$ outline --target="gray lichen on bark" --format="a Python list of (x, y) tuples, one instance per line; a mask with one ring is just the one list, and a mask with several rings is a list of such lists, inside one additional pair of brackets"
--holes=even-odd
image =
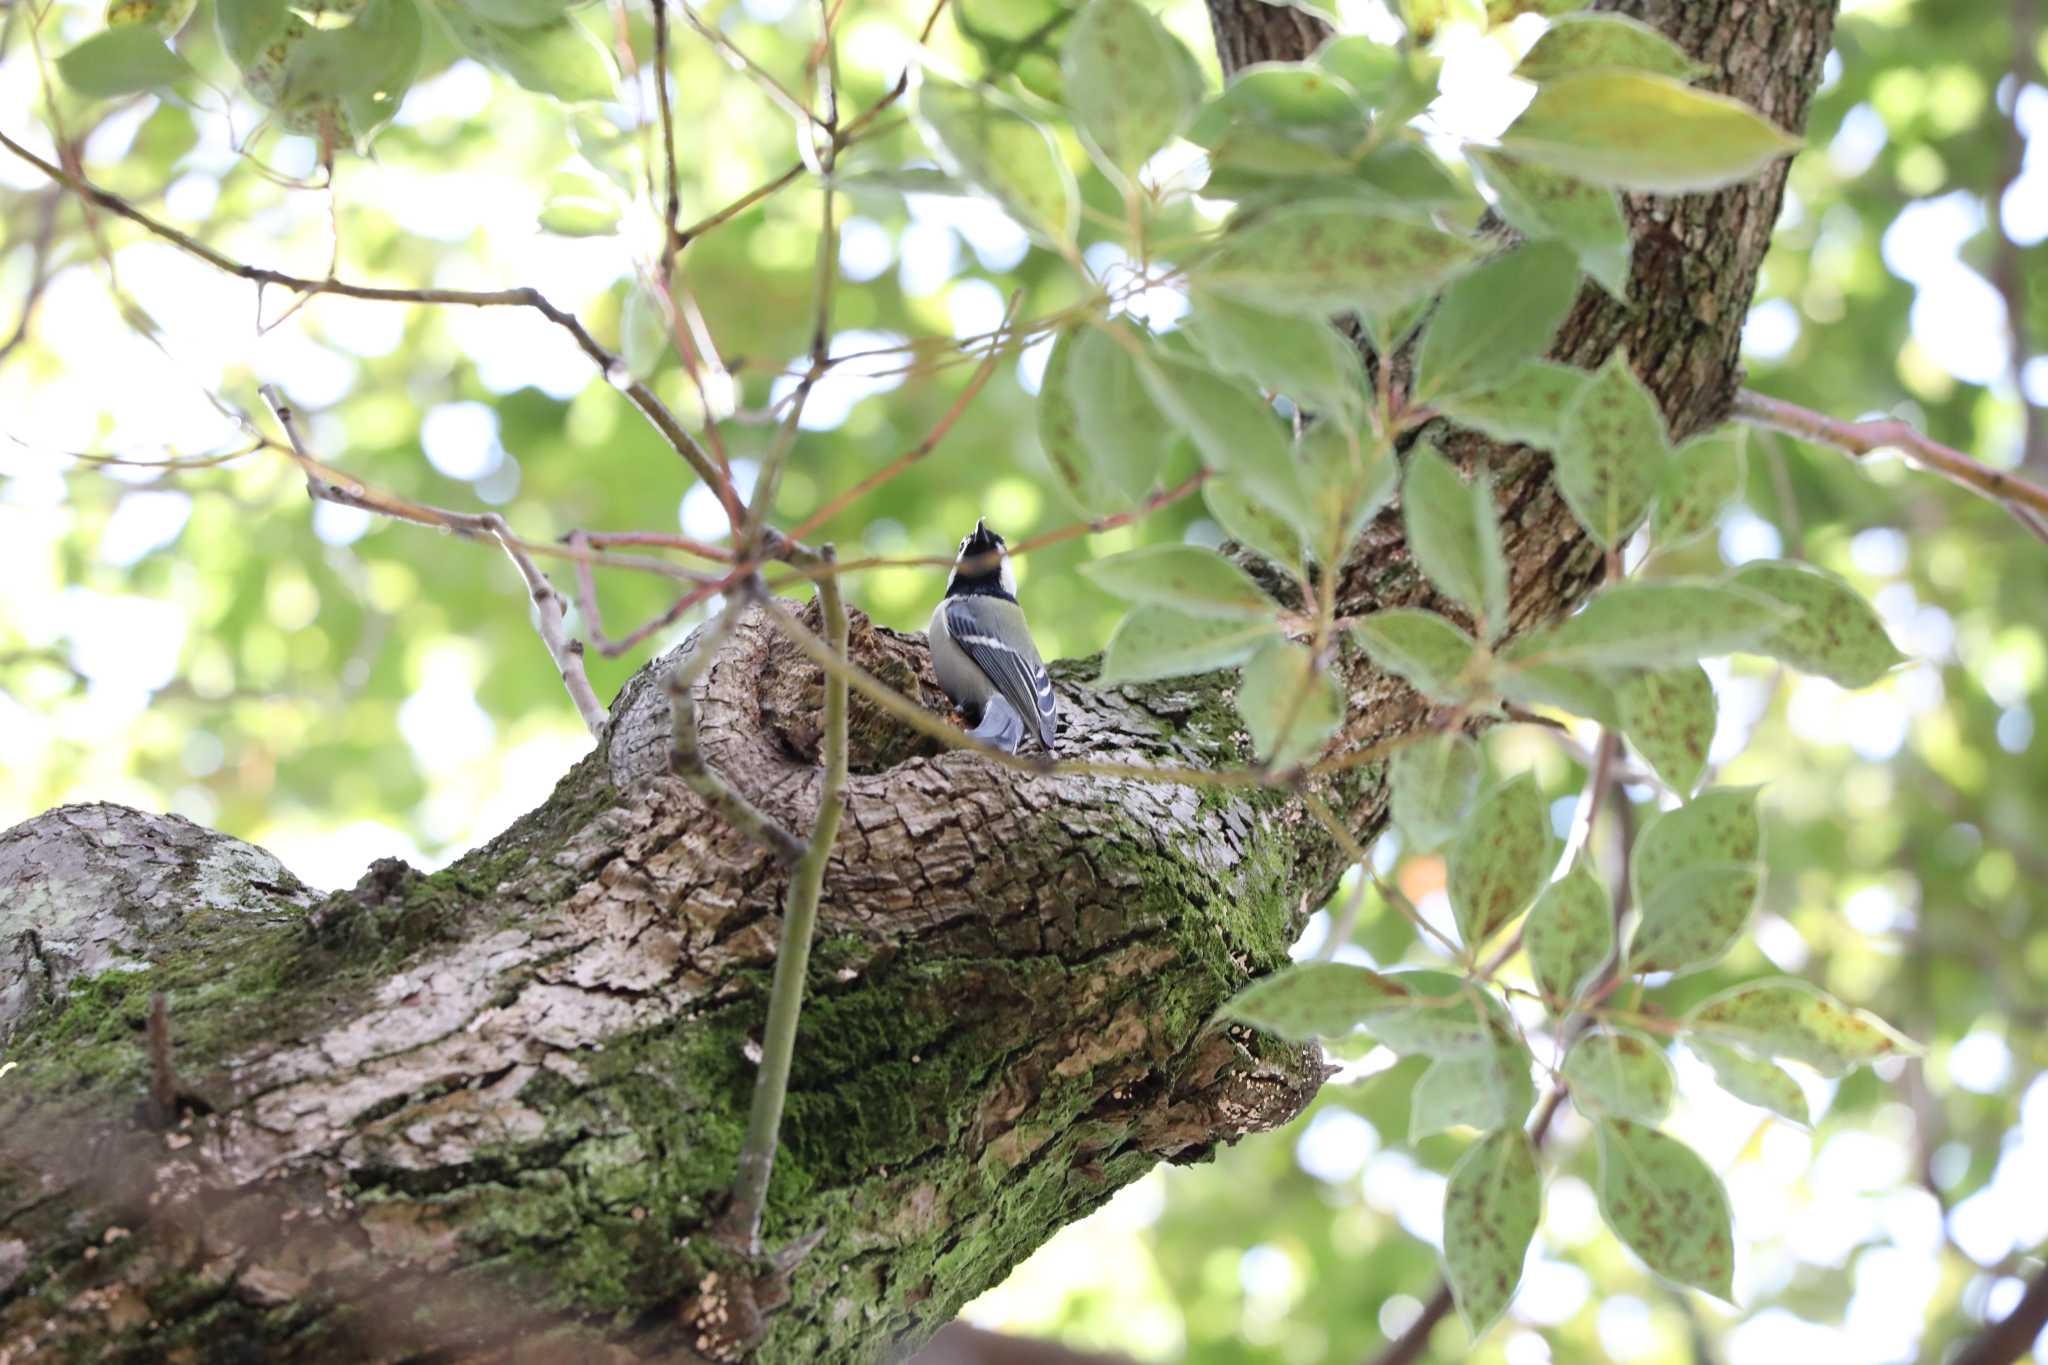
[[(1340, 868), (1340, 854), (1284, 791), (1180, 788), (1013, 771), (930, 745), (857, 703), (847, 819), (831, 864), (767, 1230), (778, 1264), (740, 1264), (706, 1234), (737, 1152), (785, 872), (664, 772), (663, 659), (621, 691), (605, 739), (538, 811), (435, 875), (381, 863), (356, 888), (322, 897), (297, 884), (264, 852), (181, 821), (108, 807), (66, 807), (0, 838), (0, 1358), (66, 1359), (393, 1359), (428, 1348), (527, 1358), (884, 1359), (915, 1343), (1057, 1229), (1160, 1160), (1187, 1160), (1299, 1112), (1323, 1074), (1317, 1055), (1212, 1025), (1217, 1004), (1272, 968)], [(1735, 348), (1782, 188), (1783, 167), (1721, 194), (1630, 202), (1639, 237), (1629, 305), (1584, 293), (1555, 354), (1586, 365), (1624, 344), (1680, 437), (1719, 418), (1737, 381)], [(817, 672), (754, 617), (700, 684), (705, 759), (772, 816), (802, 831), (817, 800)], [(1642, 0), (1616, 6), (1656, 22), (1717, 69), (1710, 81), (1796, 129), (1828, 43), (1833, 7), (1815, 0)], [(1222, 676), (1143, 688), (1095, 689), (1086, 663), (1055, 668), (1070, 754), (1216, 767), (1246, 758)], [(1446, 450), (1495, 469), (1519, 626), (1569, 610), (1601, 567), (1550, 485), (1542, 456), (1446, 431)], [(1225, 66), (1306, 55), (1319, 31), (1301, 11), (1245, 0), (1211, 0)], [(1369, 529), (1340, 578), (1344, 611), (1431, 600), (1389, 514)], [(1345, 746), (1362, 747), (1425, 724), (1429, 709), (1408, 689), (1347, 655)], [(854, 654), (884, 680), (940, 705), (918, 639), (857, 622)], [(169, 1002), (178, 1115), (165, 1130), (148, 1113), (144, 1023), (157, 992)], [(1322, 793), (1363, 838), (1384, 821), (1380, 773), (1366, 764)]]

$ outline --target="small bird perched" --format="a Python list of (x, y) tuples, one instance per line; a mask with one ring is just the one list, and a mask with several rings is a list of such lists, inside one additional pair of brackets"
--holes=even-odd
[(1016, 600), (1014, 574), (1004, 553), (1004, 539), (979, 522), (962, 541), (943, 598), (932, 615), (928, 635), (935, 673), (944, 691), (969, 720), (973, 737), (1014, 753), (1027, 728), (1049, 754), (1055, 749), (1056, 704), (1050, 680), (1030, 635), (1023, 611)]

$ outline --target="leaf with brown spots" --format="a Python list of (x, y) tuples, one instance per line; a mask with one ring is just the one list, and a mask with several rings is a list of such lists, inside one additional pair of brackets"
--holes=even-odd
[(1475, 695), (1483, 679), (1473, 676), (1476, 648), (1473, 640), (1442, 616), (1421, 609), (1399, 608), (1369, 614), (1352, 628), (1353, 635), (1376, 665), (1401, 677), (1431, 700), (1447, 704), (1459, 704)]
[(1611, 67), (1565, 73), (1540, 83), (1536, 96), (1499, 140), (1505, 152), (1593, 183), (1649, 193), (1686, 193), (1717, 188), (1750, 177), (1772, 161), (1798, 149), (1801, 142), (1735, 99), (1699, 90), (1663, 76)]
[(1596, 1124), (1599, 1165), (1598, 1205), (1603, 1218), (1620, 1239), (1654, 1272), (1679, 1284), (1694, 1286), (1732, 1303), (1733, 1258), (1731, 1217), (1726, 1191), (1719, 1177), (1684, 1143), (1628, 1119), (1612, 1119)]
[(1623, 351), (1615, 350), (1564, 411), (1553, 450), (1557, 484), (1576, 518), (1602, 546), (1612, 548), (1624, 542), (1645, 517), (1669, 457), (1669, 441), (1656, 400), (1635, 376)]
[(1465, 607), (1492, 638), (1505, 628), (1507, 613), (1507, 572), (1490, 480), (1482, 469), (1469, 485), (1430, 443), (1420, 441), (1410, 454), (1402, 494), (1402, 511), (1410, 550), (1419, 566), (1437, 587)]
[(1516, 77), (1539, 83), (1573, 71), (1604, 67), (1628, 68), (1687, 80), (1695, 79), (1707, 70), (1669, 38), (1640, 20), (1613, 14), (1583, 14), (1563, 16), (1552, 23), (1515, 68)]
[(944, 165), (991, 197), (1043, 244), (1058, 248), (1072, 242), (1079, 217), (1079, 197), (1075, 180), (1050, 133), (990, 88), (957, 84), (927, 72), (922, 79), (915, 108), (927, 143)]
[(1534, 240), (1477, 268), (1447, 289), (1423, 335), (1416, 361), (1414, 398), (1428, 404), (1445, 394), (1485, 388), (1543, 353), (1577, 297), (1580, 280), (1575, 256), (1566, 246)]
[(1415, 1007), (1412, 995), (1405, 986), (1386, 976), (1355, 965), (1326, 962), (1312, 962), (1293, 965), (1251, 984), (1223, 1006), (1223, 1014), (1282, 1037), (1298, 1041), (1343, 1036), (1380, 1011)]
[(1412, 1090), (1409, 1143), (1460, 1125), (1486, 1131), (1520, 1127), (1533, 1107), (1535, 1098), (1529, 1049), (1517, 1036), (1503, 1036), (1499, 1046), (1466, 1056), (1440, 1058), (1432, 1062)]
[(1487, 149), (1467, 148), (1465, 155), (1480, 177), (1495, 193), (1495, 207), (1501, 216), (1531, 239), (1558, 239), (1576, 251), (1579, 269), (1594, 279), (1616, 299), (1625, 301), (1632, 264), (1633, 239), (1617, 193)]
[(1529, 361), (1490, 386), (1443, 397), (1437, 406), (1459, 422), (1499, 441), (1530, 445), (1542, 449), (1554, 449), (1565, 411), (1591, 379), (1585, 371), (1548, 361)]
[(1673, 578), (1648, 581), (1626, 581), (1601, 590), (1581, 611), (1555, 626), (1525, 635), (1501, 653), (1504, 660), (1515, 665), (1562, 665), (1584, 668), (1660, 668), (1752, 648), (1793, 614), (1786, 608), (1748, 588), (1706, 580)]
[(1500, 787), (1484, 800), (1448, 855), (1447, 890), (1461, 939), (1468, 948), (1475, 948), (1522, 912), (1547, 885), (1556, 855), (1548, 813), (1533, 775), (1525, 772)]
[(1682, 974), (1703, 969), (1719, 961), (1742, 935), (1760, 896), (1764, 872), (1760, 863), (1712, 862), (1685, 867), (1656, 886), (1642, 903), (1641, 916), (1629, 946), (1629, 974), (1664, 972)]
[(1674, 451), (1660, 484), (1652, 517), (1652, 537), (1659, 548), (1680, 544), (1713, 530), (1723, 508), (1741, 494), (1746, 478), (1746, 427), (1730, 424), (1687, 440)]
[(1524, 946), (1536, 981), (1557, 1014), (1585, 992), (1613, 952), (1614, 918), (1610, 895), (1584, 859), (1579, 859), (1565, 875), (1545, 888), (1532, 909), (1525, 927)]
[(1246, 665), (1237, 691), (1236, 706), (1252, 736), (1258, 758), (1277, 767), (1287, 767), (1314, 758), (1344, 718), (1344, 699), (1341, 687), (1328, 669), (1316, 668), (1313, 654), (1306, 646), (1287, 640), (1271, 640)]
[(1104, 327), (1079, 324), (1060, 334), (1048, 359), (1036, 407), (1040, 443), (1058, 480), (1080, 511), (1092, 517), (1124, 510), (1150, 492), (1175, 433), (1145, 389), (1129, 351)]
[(1460, 733), (1434, 733), (1397, 750), (1389, 763), (1390, 801), (1392, 816), (1410, 850), (1425, 851), (1436, 847), (1458, 832), (1477, 792), (1483, 765), (1476, 743)]
[(1752, 1057), (1738, 1050), (1689, 1034), (1684, 1040), (1686, 1047), (1712, 1068), (1717, 1084), (1736, 1099), (1765, 1109), (1802, 1127), (1811, 1127), (1811, 1115), (1804, 1090), (1795, 1078), (1774, 1062)]
[(1689, 798), (1704, 773), (1717, 719), (1715, 695), (1707, 673), (1695, 663), (1671, 669), (1639, 672), (1624, 677), (1614, 689), (1621, 729), (1658, 776), (1682, 798)]
[(1321, 318), (1351, 308), (1383, 312), (1431, 295), (1477, 261), (1480, 249), (1475, 243), (1437, 228), (1427, 217), (1345, 203), (1306, 204), (1234, 220), (1217, 249), (1190, 270), (1191, 283), (1263, 307)]
[(1112, 168), (1129, 175), (1185, 128), (1203, 98), (1204, 80), (1192, 54), (1138, 0), (1091, 0), (1075, 21), (1061, 56), (1066, 102), (1083, 140)]
[(1760, 858), (1762, 834), (1758, 810), (1759, 788), (1717, 787), (1705, 792), (1686, 806), (1654, 815), (1643, 827), (1631, 859), (1633, 887), (1638, 904), (1644, 904), (1660, 887), (1687, 869), (1709, 863), (1754, 863)]
[(1701, 1003), (1684, 1020), (1685, 1029), (1708, 1042), (1740, 1047), (1762, 1055), (1800, 1061), (1833, 1078), (1889, 1055), (1918, 1055), (1922, 1048), (1868, 1012), (1847, 1007), (1815, 986), (1795, 978), (1781, 977), (1744, 984)]
[(1860, 688), (1872, 684), (1906, 657), (1895, 647), (1873, 608), (1855, 589), (1834, 574), (1808, 563), (1782, 561), (1752, 561), (1737, 570), (1730, 580), (1790, 608), (1791, 619), (1767, 633), (1756, 648), (1762, 652), (1804, 672), (1825, 677), (1846, 688)]
[(1674, 1071), (1661, 1046), (1649, 1036), (1634, 1030), (1603, 1028), (1579, 1038), (1567, 1054), (1561, 1070), (1575, 1106), (1589, 1118), (1627, 1118), (1650, 1123), (1661, 1119), (1669, 1110), (1675, 1085)]
[(1173, 424), (1192, 438), (1207, 469), (1230, 477), (1238, 488), (1301, 533), (1312, 531), (1313, 525), (1292, 457), (1291, 434), (1275, 409), (1249, 385), (1223, 376), (1204, 365), (1154, 346), (1138, 360), (1148, 392)]
[(1253, 498), (1234, 479), (1212, 476), (1203, 485), (1203, 499), (1209, 511), (1230, 539), (1256, 552), (1280, 567), (1299, 573), (1305, 561), (1301, 537), (1286, 520)]
[(1474, 1340), (1484, 1335), (1504, 1314), (1519, 1284), (1528, 1249), (1541, 1217), (1542, 1184), (1533, 1144), (1518, 1126), (1490, 1133), (1469, 1149), (1452, 1172), (1446, 1186), (1443, 1219), (1443, 1255), (1446, 1277)]

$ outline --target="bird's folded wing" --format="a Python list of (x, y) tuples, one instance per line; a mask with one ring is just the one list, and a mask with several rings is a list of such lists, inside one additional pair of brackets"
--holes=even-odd
[(971, 607), (963, 602), (948, 606), (946, 622), (948, 636), (980, 668), (994, 686), (1033, 727), (1043, 745), (1050, 751), (1055, 733), (1056, 704), (1050, 679), (1025, 629), (1021, 610), (1012, 604), (993, 597)]

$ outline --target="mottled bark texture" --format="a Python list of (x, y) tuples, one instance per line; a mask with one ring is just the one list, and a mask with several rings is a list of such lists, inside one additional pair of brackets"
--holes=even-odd
[[(62, 808), (0, 838), (0, 1360), (889, 1359), (905, 1353), (1049, 1235), (1161, 1159), (1186, 1160), (1298, 1113), (1323, 1074), (1318, 1056), (1209, 1023), (1219, 1002), (1272, 968), (1339, 870), (1342, 857), (1288, 795), (1019, 773), (928, 745), (857, 704), (848, 813), (831, 866), (766, 1231), (776, 1262), (749, 1266), (707, 1235), (737, 1155), (786, 873), (664, 773), (669, 658), (628, 683), (603, 741), (540, 809), (453, 867), (431, 877), (385, 862), (345, 893), (310, 892), (261, 851), (178, 820), (104, 806)], [(1629, 306), (1586, 291), (1557, 352), (1584, 365), (1625, 344), (1681, 437), (1717, 419), (1735, 388), (1737, 338), (1779, 200), (1782, 167), (1729, 193), (1632, 204), (1641, 236)], [(790, 828), (807, 829), (816, 803), (819, 675), (755, 616), (701, 683), (702, 750), (710, 765)], [(1631, 6), (1718, 69), (1712, 81), (1796, 129), (1828, 43), (1832, 7), (1817, 0), (1640, 0)], [(1224, 677), (1097, 691), (1084, 661), (1056, 668), (1069, 755), (1226, 767), (1245, 759)], [(1568, 610), (1601, 569), (1551, 488), (1542, 457), (1444, 432), (1447, 450), (1496, 468), (1520, 624)], [(1213, 0), (1227, 65), (1303, 56), (1317, 39), (1312, 20), (1253, 0)], [(1431, 600), (1388, 517), (1370, 530), (1341, 580), (1346, 611)], [(1428, 717), (1415, 694), (1347, 655), (1348, 747), (1412, 730)], [(855, 656), (880, 675), (937, 703), (921, 641), (857, 622)], [(1364, 838), (1384, 820), (1381, 770), (1363, 765), (1322, 792)], [(149, 1046), (155, 996), (167, 1001), (168, 1048)]]

